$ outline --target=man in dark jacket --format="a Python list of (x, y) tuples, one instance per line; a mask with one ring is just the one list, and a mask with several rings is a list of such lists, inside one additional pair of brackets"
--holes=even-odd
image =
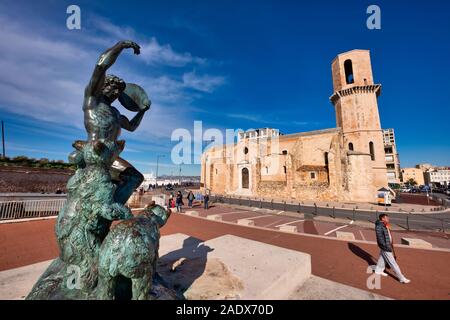
[(393, 248), (392, 237), (390, 231), (389, 219), (388, 215), (383, 213), (379, 215), (379, 220), (377, 220), (375, 224), (375, 228), (377, 243), (380, 249), (380, 256), (378, 260), (377, 264), (374, 268), (375, 273), (384, 276), (388, 276), (384, 271), (386, 261), (393, 270), (401, 283), (408, 283), (411, 281), (405, 277), (401, 272), (400, 268), (397, 263), (395, 253)]

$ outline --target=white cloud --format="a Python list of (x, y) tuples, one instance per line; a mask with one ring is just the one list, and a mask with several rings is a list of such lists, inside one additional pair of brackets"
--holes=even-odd
[[(104, 20), (98, 19), (97, 28), (104, 33), (108, 33), (109, 37), (100, 36), (93, 30), (86, 34), (80, 33), (72, 38), (51, 32), (48, 26), (40, 28), (30, 28), (25, 22), (20, 25), (5, 15), (0, 14), (0, 69), (2, 73), (0, 80), (0, 109), (33, 118), (84, 129), (82, 107), (84, 87), (89, 79), (98, 56), (104, 48), (106, 39), (113, 43), (119, 39), (133, 38), (140, 39), (131, 28), (118, 27)], [(152, 108), (143, 120), (141, 127), (128, 137), (146, 142), (155, 137), (170, 137), (173, 128), (192, 126), (193, 120), (189, 112), (193, 110), (193, 101), (197, 96), (187, 89), (194, 88), (202, 92), (210, 92), (223, 83), (223, 78), (209, 75), (197, 76), (193, 73), (182, 77), (168, 73), (163, 75), (152, 76), (146, 66), (140, 68), (136, 71), (128, 61), (120, 61), (121, 57), (110, 71), (130, 82), (137, 83), (146, 89), (153, 103)], [(149, 42), (142, 44), (144, 60), (148, 63), (175, 65), (179, 66), (190, 63), (201, 63), (204, 59), (194, 57), (189, 53), (176, 53), (170, 45), (160, 45), (154, 37)], [(99, 43), (94, 46), (96, 37)], [(134, 115), (128, 112), (129, 118)], [(73, 41), (62, 40), (68, 38)]]
[(177, 67), (181, 67), (191, 63), (202, 64), (206, 62), (206, 60), (198, 57), (193, 57), (189, 52), (181, 53), (175, 52), (172, 48), (170, 44), (160, 45), (156, 39), (157, 38), (152, 37), (149, 42), (144, 42), (141, 46), (141, 53), (140, 57), (148, 64), (165, 64), (171, 66)]
[(225, 83), (225, 78), (221, 76), (212, 76), (207, 74), (201, 75), (197, 75), (195, 71), (190, 72), (183, 74), (183, 83), (185, 87), (194, 89), (203, 92), (209, 93), (213, 91), (218, 87)]
[(109, 21), (98, 16), (95, 20), (95, 25), (98, 29), (115, 38), (123, 40), (128, 39), (134, 39), (141, 47), (141, 53), (138, 57), (144, 60), (147, 64), (154, 65), (166, 65), (176, 67), (182, 67), (192, 63), (197, 64), (205, 64), (207, 59), (192, 56), (192, 54), (188, 52), (183, 52), (183, 53), (175, 51), (170, 44), (160, 44), (155, 37), (151, 37), (150, 39), (137, 35), (133, 29), (128, 27), (121, 27), (113, 24)]

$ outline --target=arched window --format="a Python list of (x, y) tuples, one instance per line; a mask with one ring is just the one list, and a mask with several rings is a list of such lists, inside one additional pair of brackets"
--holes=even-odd
[(287, 150), (283, 150), (282, 153), (283, 155), (287, 155), (288, 151)]
[(266, 174), (270, 173), (269, 172), (269, 169), (266, 165), (265, 170), (266, 168)]
[(373, 162), (375, 159), (374, 144), (372, 141), (370, 142), (369, 143), (369, 148), (371, 159)]
[(352, 151), (354, 150), (353, 143), (350, 142), (348, 145), (349, 150)]
[(248, 189), (249, 187), (249, 170), (247, 168), (243, 168), (242, 171), (242, 188)]
[(349, 59), (344, 62), (344, 66), (346, 81), (347, 84), (350, 84), (354, 83), (354, 78), (352, 65), (352, 61)]
[(283, 166), (284, 174), (288, 173), (287, 172), (287, 170), (286, 166)]
[(244, 147), (244, 151), (243, 149), (244, 154), (248, 154), (248, 150), (249, 151), (247, 147)]

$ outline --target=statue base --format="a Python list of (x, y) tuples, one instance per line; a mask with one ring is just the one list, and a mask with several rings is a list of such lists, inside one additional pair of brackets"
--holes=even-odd
[[(74, 284), (68, 283), (68, 276), (67, 264), (57, 257), (49, 266), (41, 276), (33, 287), (31, 291), (26, 298), (28, 300), (97, 300), (96, 288), (89, 290), (84, 290), (81, 288), (76, 288)], [(150, 294), (152, 300), (174, 300), (185, 299), (174, 290), (169, 288), (163, 279), (157, 273), (153, 280), (153, 284)], [(126, 277), (118, 280), (116, 288), (116, 300), (127, 300), (131, 299), (131, 281), (127, 281)]]

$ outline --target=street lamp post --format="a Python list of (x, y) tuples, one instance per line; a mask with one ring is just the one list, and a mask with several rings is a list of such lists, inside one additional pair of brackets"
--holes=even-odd
[(6, 157), (5, 146), (5, 142), (4, 127), (4, 123), (5, 122), (1, 121), (1, 129), (2, 133), (1, 131), (2, 137), (2, 157), (4, 158)]
[(159, 188), (158, 187), (157, 181), (158, 177), (159, 160), (159, 158), (166, 156), (164, 155), (157, 155), (156, 173), (155, 180), (155, 189)]

